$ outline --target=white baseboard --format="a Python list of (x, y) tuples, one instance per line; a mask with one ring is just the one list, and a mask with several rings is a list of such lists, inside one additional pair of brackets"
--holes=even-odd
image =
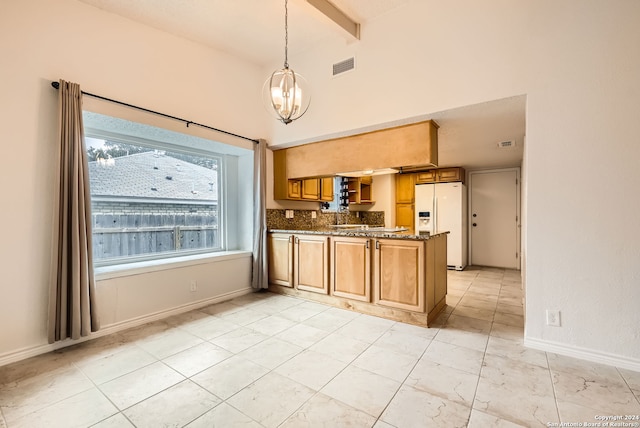
[(169, 309), (160, 311), (113, 324), (103, 327), (98, 331), (77, 340), (67, 339), (51, 344), (46, 344), (28, 347), (0, 355), (0, 367), (12, 363), (77, 344), (131, 328), (179, 314), (224, 301), (250, 293), (256, 290), (250, 288), (245, 288), (214, 297), (193, 302)]
[(549, 352), (584, 360), (630, 370), (640, 372), (640, 360), (623, 356), (560, 343), (538, 339), (524, 337), (524, 346), (542, 351)]

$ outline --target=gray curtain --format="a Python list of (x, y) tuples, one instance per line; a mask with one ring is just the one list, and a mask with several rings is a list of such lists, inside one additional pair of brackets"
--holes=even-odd
[(267, 272), (267, 255), (266, 204), (266, 155), (267, 145), (265, 140), (260, 140), (254, 147), (254, 184), (253, 188), (254, 200), (254, 226), (252, 283), (252, 287), (256, 289), (264, 289), (268, 288)]
[(52, 258), (49, 301), (48, 338), (49, 343), (69, 338), (77, 339), (99, 329), (96, 307), (96, 290), (94, 278), (92, 255), (91, 217), (88, 166), (85, 148), (82, 115), (82, 95), (79, 85), (61, 80), (59, 88), (59, 128), (57, 170), (54, 198)]

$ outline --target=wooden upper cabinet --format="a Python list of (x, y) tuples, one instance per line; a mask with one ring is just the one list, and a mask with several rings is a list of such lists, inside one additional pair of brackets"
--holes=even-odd
[(316, 201), (320, 199), (320, 179), (316, 178), (311, 179), (306, 179), (302, 180), (302, 186), (301, 199), (306, 200), (312, 200)]
[(349, 203), (352, 204), (371, 204), (374, 202), (372, 197), (373, 193), (372, 184), (373, 186), (373, 179), (369, 175), (364, 177), (352, 177), (348, 178)]
[(343, 172), (350, 172), (386, 168), (397, 168), (409, 166), (421, 166), (426, 169), (438, 165), (437, 133), (438, 125), (431, 120), (410, 124), (296, 146), (284, 149), (287, 153), (286, 177), (300, 179), (310, 177), (321, 177), (334, 175)]
[(425, 254), (424, 241), (381, 239), (375, 241), (374, 268), (374, 302), (380, 305), (414, 311), (425, 312)]
[(432, 169), (416, 173), (416, 183), (419, 184), (429, 183), (446, 182), (462, 182), (464, 185), (465, 177), (465, 172), (464, 168), (458, 167), (452, 167), (448, 168), (444, 168)]
[(284, 150), (273, 151), (274, 196), (274, 199), (278, 200), (291, 199), (300, 199), (301, 195), (301, 180), (287, 180), (286, 165), (286, 151)]
[(286, 198), (278, 198), (281, 199), (300, 199), (302, 195), (302, 180), (288, 180), (287, 185), (287, 189)]
[(465, 174), (464, 169), (459, 167), (454, 168), (444, 168), (436, 170), (437, 172), (437, 182), (464, 182)]
[(333, 201), (334, 197), (334, 177), (326, 177), (320, 179), (320, 200), (329, 202)]
[(415, 174), (396, 174), (396, 203), (401, 204), (411, 204), (414, 202), (415, 192)]
[(419, 184), (436, 182), (437, 178), (436, 170), (430, 170), (426, 171), (417, 173), (416, 178), (416, 182)]

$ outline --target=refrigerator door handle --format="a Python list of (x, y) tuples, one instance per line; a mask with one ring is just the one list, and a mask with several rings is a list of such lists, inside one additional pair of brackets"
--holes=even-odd
[(434, 196), (434, 204), (433, 223), (434, 221), (433, 228), (433, 233), (436, 234), (438, 233), (438, 222), (437, 224), (438, 216), (438, 200), (437, 196)]

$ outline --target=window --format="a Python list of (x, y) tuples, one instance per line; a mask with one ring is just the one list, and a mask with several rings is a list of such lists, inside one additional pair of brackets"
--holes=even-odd
[[(92, 215), (94, 263), (98, 266), (224, 250), (225, 246), (224, 171), (228, 155), (196, 147), (202, 143), (201, 139), (140, 124), (133, 124), (142, 131), (131, 132), (131, 122), (109, 117), (107, 131), (92, 126), (103, 125), (105, 116), (85, 112), (86, 147), (89, 163)], [(146, 133), (145, 137), (139, 136), (140, 132)]]

